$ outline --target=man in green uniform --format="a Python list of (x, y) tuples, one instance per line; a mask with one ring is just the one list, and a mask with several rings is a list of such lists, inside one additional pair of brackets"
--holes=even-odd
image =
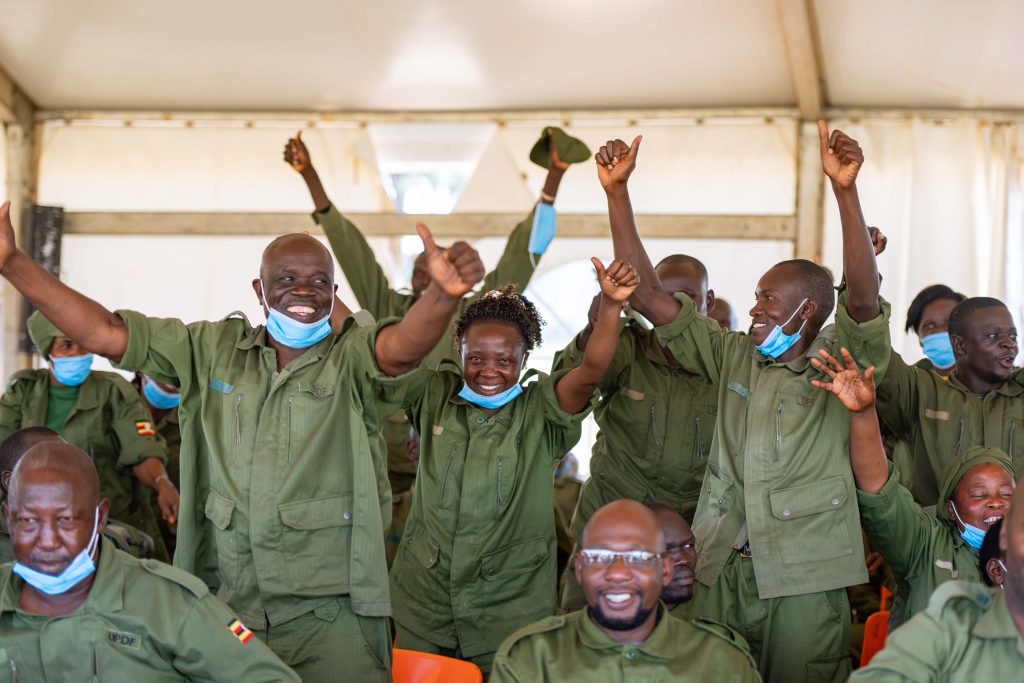
[(851, 681), (876, 681), (890, 683), (951, 683), (965, 681), (1009, 681), (1020, 680), (1024, 665), (1024, 486), (1017, 485), (1009, 514), (1004, 520), (1000, 534), (1000, 549), (1006, 553), (1003, 591), (988, 589), (984, 585), (949, 582), (938, 588), (929, 602), (928, 608), (888, 637), (885, 648), (876, 655), (867, 667), (854, 672)]
[[(50, 363), (50, 368), (20, 370), (12, 376), (7, 390), (0, 400), (0, 439), (23, 427), (45, 425), (90, 454), (100, 474), (102, 494), (111, 501), (111, 519), (140, 530), (153, 540), (153, 557), (169, 562), (171, 558), (161, 538), (156, 514), (150, 502), (151, 491), (157, 492), (161, 516), (172, 522), (177, 518), (180, 494), (166, 472), (167, 449), (156, 433), (149, 412), (131, 384), (116, 373), (91, 370), (92, 357), (37, 311), (28, 320), (29, 333), (40, 355)], [(69, 372), (64, 363), (78, 367)]]
[(851, 413), (850, 455), (864, 529), (893, 572), (898, 587), (890, 611), (889, 628), (890, 632), (924, 609), (937, 586), (955, 579), (976, 583), (981, 583), (978, 554), (986, 531), (1005, 516), (1009, 508), (1015, 481), (1012, 464), (1006, 454), (994, 448), (976, 447), (955, 458), (947, 465), (940, 484), (940, 505), (928, 512), (914, 502), (909, 491), (899, 483), (898, 474), (886, 459), (875, 409), (875, 388), (872, 369), (863, 372), (848, 352), (842, 349), (843, 361), (822, 351), (823, 360), (815, 359), (812, 363), (829, 377), (828, 381), (812, 381), (814, 385), (832, 393)]
[[(392, 290), (366, 239), (356, 226), (345, 218), (331, 202), (314, 166), (300, 132), (285, 145), (284, 159), (305, 181), (315, 207), (313, 219), (322, 226), (337, 260), (359, 304), (377, 319), (403, 316), (430, 283), (422, 252), (414, 261), (410, 294)], [(479, 291), (460, 302), (459, 314), (484, 293), (511, 283), (521, 292), (525, 291), (540, 257), (555, 235), (556, 222), (554, 204), (563, 175), (571, 163), (588, 160), (590, 152), (583, 143), (565, 134), (561, 129), (548, 128), (537, 145), (546, 147), (548, 155), (538, 155), (536, 146), (530, 157), (548, 170), (540, 201), (510, 234), (504, 251), (495, 269), (487, 274)], [(402, 412), (388, 418), (382, 427), (387, 449), (389, 478), (393, 497), (392, 524), (386, 531), (389, 567), (397, 551), (412, 504), (413, 488), (417, 467), (418, 438)], [(443, 359), (455, 359), (450, 342), (452, 329), (449, 329), (425, 360), (424, 365), (434, 367)]]
[[(594, 413), (599, 429), (592, 452), (591, 475), (584, 485), (570, 528), (576, 543), (591, 514), (604, 505), (618, 499), (666, 503), (690, 521), (696, 508), (715, 426), (718, 387), (703, 376), (686, 370), (663, 348), (655, 331), (630, 318), (622, 323), (616, 355), (599, 388), (602, 399)], [(702, 314), (715, 307), (714, 292), (708, 288), (707, 269), (698, 259), (684, 255), (672, 255), (662, 260), (654, 270), (669, 293), (683, 292), (692, 299)], [(591, 306), (588, 326), (557, 356), (553, 366), (555, 370), (579, 366), (593, 327), (597, 307)], [(561, 610), (565, 612), (581, 609), (585, 601), (570, 564), (562, 578)]]
[(575, 558), (574, 567), (586, 596), (587, 608), (564, 616), (549, 617), (517, 631), (502, 644), (495, 659), (490, 683), (530, 683), (537, 681), (591, 682), (666, 681), (748, 682), (761, 680), (751, 658), (730, 629), (703, 620), (685, 621), (672, 617), (658, 599), (672, 577), (671, 561), (666, 552), (666, 541), (655, 514), (638, 502), (625, 500), (612, 503), (594, 512), (584, 532), (580, 551)]
[(687, 620), (689, 616), (686, 606), (693, 598), (694, 572), (697, 562), (696, 540), (691, 528), (685, 519), (669, 505), (656, 502), (646, 504), (655, 514), (665, 539), (665, 552), (671, 563), (672, 573), (669, 583), (662, 589), (661, 600), (673, 616)]
[(670, 295), (662, 288), (638, 237), (627, 188), (640, 143), (609, 142), (596, 156), (607, 196), (616, 257), (638, 262), (642, 280), (630, 302), (655, 325), (661, 342), (683, 366), (719, 386), (717, 426), (693, 526), (698, 542), (697, 588), (690, 613), (729, 625), (745, 636), (764, 679), (770, 681), (842, 681), (849, 673), (850, 612), (845, 588), (867, 580), (859, 518), (848, 454), (849, 415), (839, 402), (811, 387), (808, 380), (822, 375), (809, 364), (821, 348), (834, 351), (840, 343), (883, 375), (889, 352), (888, 308), (878, 297), (879, 284), (871, 238), (862, 216), (855, 181), (864, 157), (856, 142), (837, 130), (830, 135), (824, 121), (819, 122), (822, 168), (830, 180), (839, 205), (843, 236), (843, 264), (848, 288), (840, 295), (835, 325), (824, 326), (836, 303), (831, 277), (821, 267), (801, 259), (775, 265), (757, 282), (750, 335), (726, 332), (698, 312), (692, 299), (684, 294)]
[(116, 550), (101, 534), (106, 522), (110, 501), (101, 498), (97, 473), (86, 452), (62, 441), (38, 444), (23, 457), (12, 476), (10, 498), (2, 510), (12, 530), (16, 563), (0, 567), (0, 666), (15, 681), (248, 681), (299, 681), (298, 677), (243, 626), (198, 578), (154, 560), (138, 560)]
[[(175, 487), (180, 486), (180, 458), (181, 436), (177, 409), (180, 402), (180, 394), (175, 387), (158, 381), (137, 372), (131, 382), (144, 400), (151, 413), (157, 432), (164, 442), (168, 457), (166, 467), (168, 476)], [(176, 542), (174, 526), (165, 519), (161, 519), (159, 527), (164, 543), (172, 557)]]
[(405, 379), (397, 377), (414, 369), (443, 333), (461, 298), (484, 274), (478, 253), (463, 242), (441, 251), (421, 224), (433, 283), (400, 323), (354, 328), (352, 318), (341, 333), (332, 332), (330, 316), (335, 290), (331, 254), (312, 236), (296, 234), (277, 238), (266, 248), (253, 289), (269, 319), (267, 329), (234, 317), (217, 323), (148, 318), (135, 312), (114, 313), (66, 286), (16, 248), (6, 203), (0, 210), (0, 273), (88, 350), (180, 388), (182, 502), (175, 564), (219, 588), (219, 596), (287, 663), (309, 680), (388, 680), (390, 667), (389, 597), (383, 539), (391, 505), (379, 432), (380, 418), (396, 411)]
[(956, 362), (947, 379), (932, 370), (907, 365), (896, 352), (892, 353), (885, 376), (878, 384), (878, 413), (894, 435), (908, 444), (915, 470), (911, 488), (919, 502), (927, 506), (936, 502), (940, 475), (951, 460), (974, 446), (986, 446), (1000, 449), (1007, 453), (1018, 471), (1024, 468), (1024, 369), (1013, 368), (1018, 351), (1017, 332), (1011, 313), (1000, 300), (975, 296), (955, 305), (949, 317), (948, 330)]

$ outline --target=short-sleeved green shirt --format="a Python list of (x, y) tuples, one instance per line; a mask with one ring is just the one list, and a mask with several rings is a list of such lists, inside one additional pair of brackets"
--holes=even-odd
[(622, 643), (614, 640), (592, 622), (585, 609), (562, 616), (549, 617), (517, 631), (502, 644), (495, 658), (490, 683), (533, 683), (537, 681), (624, 683), (695, 682), (720, 683), (752, 683), (761, 681), (755, 665), (740, 636), (727, 627), (700, 619), (686, 621), (670, 616), (661, 605), (659, 622), (642, 644)]
[[(623, 498), (646, 502), (656, 501), (673, 507), (688, 520), (692, 520), (699, 496), (714, 433), (718, 402), (717, 386), (700, 376), (668, 362), (655, 334), (631, 321), (622, 324), (615, 356), (599, 388), (601, 401), (594, 411), (599, 430), (592, 452), (591, 476), (585, 485), (572, 524), (573, 537), (578, 541), (590, 516), (605, 504)], [(554, 369), (578, 367), (584, 357), (574, 339), (555, 359)]]
[(154, 560), (137, 560), (117, 550), (104, 538), (94, 581), (85, 603), (72, 614), (62, 617), (48, 617), (23, 611), (18, 604), (23, 583), (8, 566), (0, 567), (0, 671), (11, 680), (26, 683), (41, 681), (133, 681), (155, 683), (194, 681), (299, 682), (299, 677), (254, 636), (245, 643), (229, 629), (235, 617), (196, 577)]
[(524, 385), (524, 393), (490, 417), (458, 395), (464, 383), (460, 367), (447, 360), (435, 370), (422, 369), (417, 381), (410, 383), (406, 409), (421, 438), (419, 471), (414, 490), (413, 507), (392, 570), (391, 583), (395, 620), (404, 627), (441, 647), (458, 648), (469, 658), (495, 651), (502, 640), (516, 629), (554, 612), (556, 595), (556, 554), (553, 509), (553, 476), (559, 462), (580, 437), (580, 424), (593, 405), (575, 415), (567, 414), (560, 407), (553, 387), (565, 372), (550, 376), (540, 374), (537, 380)]
[(387, 323), (355, 329), (350, 317), (342, 334), (331, 334), (277, 372), (276, 350), (267, 344), (265, 330), (235, 316), (220, 322), (200, 322), (187, 325), (178, 320), (149, 318), (135, 312), (118, 312), (129, 328), (129, 345), (119, 365), (180, 387), (181, 469), (181, 502), (175, 563), (219, 588), (218, 595), (253, 628), (283, 623), (349, 593), (355, 613), (367, 616), (386, 616), (390, 611), (382, 530), (390, 521), (391, 501), (379, 420), (398, 409), (404, 379), (383, 376), (376, 364), (374, 346), (377, 331)]
[(683, 305), (675, 321), (656, 329), (659, 340), (684, 367), (718, 385), (718, 418), (708, 466), (693, 526), (698, 545), (697, 580), (710, 587), (735, 549), (749, 541), (759, 595), (761, 599), (826, 591), (866, 582), (867, 578), (854, 482), (849, 459), (849, 412), (833, 397), (810, 385), (810, 379), (825, 377), (809, 363), (822, 348), (837, 356), (842, 345), (864, 366), (876, 365), (876, 377), (884, 377), (889, 355), (889, 305), (881, 301), (882, 313), (875, 319), (857, 325), (845, 310), (845, 293), (839, 296), (835, 324), (824, 327), (803, 356), (782, 364), (760, 353), (745, 333), (723, 331), (716, 322), (698, 314), (692, 300), (683, 293), (676, 296)]
[(958, 683), (970, 681), (1019, 681), (1024, 667), (1024, 641), (1009, 612), (1004, 592), (975, 584), (947, 582), (935, 591), (926, 609), (888, 637), (884, 649), (877, 653), (868, 666), (853, 672), (850, 682), (919, 683)]

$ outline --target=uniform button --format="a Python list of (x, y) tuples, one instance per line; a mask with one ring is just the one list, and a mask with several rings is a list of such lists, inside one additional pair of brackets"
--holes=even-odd
[(719, 503), (717, 504), (723, 504), (723, 499), (719, 498), (717, 502)]
[(409, 546), (410, 545), (413, 543), (413, 539), (412, 537), (408, 537), (406, 540), (406, 542)]
[(834, 506), (839, 505), (839, 501), (840, 502), (838, 498), (833, 498), (831, 502), (832, 505)]
[(481, 415), (482, 416), (478, 416), (476, 420), (477, 423), (480, 424), (484, 423), (486, 419), (485, 417)]
[(787, 508), (783, 510), (782, 513), (784, 517), (787, 517), (791, 515), (791, 513), (790, 509)]
[(630, 661), (634, 660), (636, 657), (636, 651), (632, 650), (628, 650), (625, 654), (626, 659)]
[(490, 568), (487, 573), (488, 573), (489, 576), (493, 576), (496, 572), (496, 569), (494, 568)]
[(343, 514), (343, 518), (347, 521), (352, 519), (352, 513), (349, 511), (345, 511)]

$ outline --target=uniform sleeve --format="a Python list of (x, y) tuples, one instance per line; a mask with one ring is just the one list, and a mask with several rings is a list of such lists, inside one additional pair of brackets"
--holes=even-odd
[(0, 441), (21, 428), (23, 417), (23, 405), (25, 398), (25, 389), (29, 383), (15, 379), (8, 387), (6, 391), (0, 399)]
[(900, 484), (898, 471), (891, 467), (889, 479), (878, 494), (872, 494), (857, 490), (857, 494), (863, 525), (873, 545), (885, 559), (897, 577), (907, 579), (925, 560), (924, 555), (931, 552), (933, 547), (932, 539), (935, 534), (946, 532), (940, 522), (926, 514), (914, 500), (910, 492)]
[(846, 308), (847, 294), (845, 291), (840, 294), (836, 312), (836, 326), (839, 345), (846, 348), (861, 367), (875, 366), (875, 383), (884, 381), (891, 353), (891, 341), (889, 324), (891, 311), (891, 305), (883, 299), (879, 299), (881, 312), (877, 317), (869, 321), (858, 323), (851, 318)]
[(193, 342), (191, 330), (182, 321), (175, 319), (152, 318), (133, 311), (116, 311), (129, 329), (128, 346), (121, 360), (113, 365), (119, 369), (142, 372), (160, 381), (181, 387), (183, 378), (191, 377), (193, 373)]
[(877, 400), (876, 409), (880, 417), (892, 433), (903, 440), (908, 440), (919, 412), (920, 396), (917, 383), (918, 373), (927, 372), (907, 365), (900, 355), (892, 349), (886, 373), (881, 382), (877, 382)]
[(283, 663), (263, 642), (253, 635), (245, 644), (228, 628), (235, 618), (228, 608), (210, 594), (198, 600), (183, 623), (177, 635), (173, 664), (174, 668), (188, 680), (198, 682), (243, 681), (250, 683), (300, 682), (298, 675)]
[(877, 653), (868, 666), (854, 671), (850, 682), (865, 681), (891, 683), (934, 683), (951, 680), (944, 675), (947, 662), (954, 661), (956, 656), (955, 637), (930, 612), (922, 612), (888, 635), (884, 649)]
[(515, 227), (508, 237), (505, 248), (499, 261), (495, 268), (486, 275), (480, 289), (475, 295), (464, 300), (464, 306), (479, 298), (486, 292), (500, 288), (510, 283), (516, 285), (517, 291), (521, 293), (526, 289), (535, 269), (534, 260), (528, 252), (529, 241), (535, 212), (531, 210), (527, 217)]
[(740, 333), (730, 333), (721, 329), (715, 321), (699, 314), (693, 301), (686, 294), (678, 293), (673, 295), (682, 305), (677, 317), (670, 323), (655, 328), (659, 343), (668, 349), (683, 368), (711, 383), (718, 383), (728, 338)]
[[(599, 390), (602, 395), (606, 395), (619, 387), (621, 375), (628, 369), (635, 354), (636, 338), (624, 321), (620, 321), (620, 330), (617, 348), (607, 372), (599, 385)], [(569, 343), (564, 349), (556, 354), (553, 361), (551, 370), (552, 374), (562, 370), (570, 370), (580, 366), (583, 362), (584, 352), (578, 349), (577, 344), (578, 334)]]
[(335, 257), (360, 305), (378, 319), (403, 315), (409, 306), (410, 296), (393, 291), (377, 260), (375, 254), (365, 238), (355, 225), (345, 218), (332, 204), (326, 213), (314, 212), (313, 217), (323, 228)]
[(557, 384), (571, 370), (563, 370), (544, 377), (529, 388), (533, 391), (539, 392), (543, 414), (547, 424), (547, 432), (556, 442), (551, 452), (558, 463), (578, 441), (582, 430), (581, 425), (583, 421), (597, 405), (600, 395), (595, 391), (586, 405), (580, 412), (574, 414), (564, 411), (559, 403), (555, 388)]
[(110, 377), (114, 385), (111, 395), (110, 409), (111, 413), (111, 427), (118, 446), (118, 465), (125, 468), (134, 466), (149, 458), (156, 458), (166, 465), (168, 457), (166, 444), (156, 431), (151, 415), (133, 386), (119, 376)]

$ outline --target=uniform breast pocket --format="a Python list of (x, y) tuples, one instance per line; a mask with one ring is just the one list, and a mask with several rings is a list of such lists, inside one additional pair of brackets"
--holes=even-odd
[(303, 443), (313, 434), (322, 429), (329, 429), (333, 426), (330, 419), (334, 392), (332, 387), (320, 386), (308, 384), (299, 384), (296, 391), (289, 392), (287, 420), (288, 436), (286, 447), (286, 458), (289, 463), (304, 452)]
[(968, 446), (965, 430), (965, 422), (961, 414), (943, 409), (926, 407), (921, 410), (920, 421), (922, 429), (922, 436), (926, 451), (932, 460), (937, 477), (941, 475), (942, 470), (953, 458), (964, 451)]
[[(252, 387), (245, 385), (233, 385), (221, 379), (211, 379), (209, 383), (209, 395), (212, 400), (207, 401), (204, 407), (202, 420), (204, 425), (221, 425), (219, 435), (223, 452), (230, 453), (232, 461), (237, 462), (243, 460), (252, 449), (257, 421), (258, 398)], [(213, 378), (228, 376), (230, 371), (214, 371)], [(210, 431), (211, 435), (219, 434), (217, 429)]]
[(104, 629), (103, 637), (94, 644), (94, 681), (143, 681), (157, 683), (181, 680), (181, 675), (174, 671), (161, 656), (151, 650), (141, 635), (133, 632)]
[[(850, 516), (847, 511), (849, 493), (844, 478), (837, 476), (812, 483), (769, 492), (771, 514), (775, 521), (772, 525), (772, 536), (776, 552), (788, 564), (800, 564), (833, 559), (853, 554), (853, 530), (848, 528)], [(859, 536), (859, 528), (854, 531)]]
[(284, 529), (282, 541), (285, 556), (289, 558), (290, 583), (297, 592), (313, 595), (343, 593), (349, 589), (349, 567), (352, 523), (352, 493), (282, 503), (278, 507)]
[(1008, 415), (1004, 417), (1004, 435), (1003, 442), (1006, 452), (1010, 456), (1017, 471), (1021, 471), (1021, 466), (1024, 465), (1024, 414), (1020, 415)]
[(809, 423), (817, 422), (820, 417), (815, 415), (814, 406), (820, 396), (812, 393), (790, 392), (779, 392), (774, 412), (774, 420), (775, 442), (777, 454), (781, 460), (790, 448), (796, 445), (795, 441), (799, 435), (814, 434), (817, 430), (817, 426)]
[(657, 464), (660, 458), (662, 436), (657, 425), (657, 408), (658, 398), (649, 393), (623, 386), (614, 396), (610, 409), (616, 413), (616, 420), (622, 429), (630, 434), (630, 450), (647, 462)]
[(520, 475), (519, 469), (524, 461), (520, 454), (522, 446), (522, 435), (518, 434), (513, 438), (503, 439), (503, 443), (497, 448), (494, 465), (495, 471), (495, 487), (497, 512), (499, 516), (507, 507), (515, 494)]

